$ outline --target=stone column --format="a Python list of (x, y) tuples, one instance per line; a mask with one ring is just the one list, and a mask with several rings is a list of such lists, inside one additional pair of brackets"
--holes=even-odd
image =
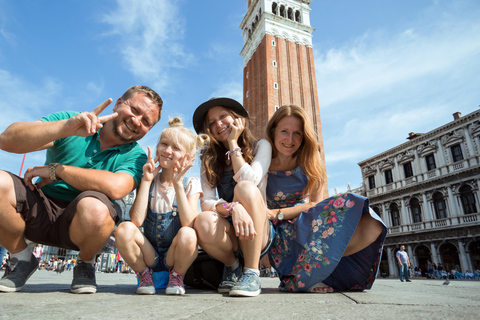
[(411, 223), (411, 221), (409, 213), (406, 207), (404, 199), (402, 197), (401, 202), (401, 206), (402, 214), (401, 212), (402, 219), (405, 223), (402, 225), (410, 225)]
[(472, 190), (472, 191), (474, 194), (476, 202), (477, 210), (477, 211), (479, 210), (480, 202), (480, 179), (479, 179), (477, 180), (476, 181), (477, 189), (475, 193), (475, 190)]
[(432, 260), (432, 263), (438, 264), (439, 260), (440, 261), (438, 257), (436, 247), (434, 242), (430, 243), (430, 244)]
[(401, 172), (399, 168), (399, 163), (398, 165), (397, 157), (394, 157), (394, 166), (395, 170), (394, 171), (392, 167), (392, 171), (393, 179), (396, 187), (396, 183), (399, 182), (401, 183), (405, 178), (403, 174)]
[(387, 252), (389, 268), (389, 273), (390, 277), (394, 277), (398, 276), (398, 263), (396, 262), (396, 258), (394, 254), (392, 252), (392, 248), (394, 247), (387, 247)]
[(437, 164), (437, 168), (438, 168), (442, 167), (446, 165), (446, 160), (443, 146), (440, 138), (438, 141), (438, 152), (439, 156), (438, 157), (439, 163)]
[(467, 269), (471, 272), (473, 272), (474, 268), (473, 261), (472, 261), (470, 252), (467, 246), (467, 250), (465, 250), (465, 254), (467, 262)]
[(416, 256), (415, 256), (413, 251), (411, 245), (407, 245), (407, 249), (408, 255), (410, 262), (411, 266), (413, 267), (417, 265)]
[(457, 240), (457, 244), (459, 249), (459, 253), (460, 267), (461, 270), (459, 270), (460, 272), (465, 273), (469, 268), (465, 250), (464, 245), (462, 240)]
[(475, 155), (475, 151), (473, 142), (468, 129), (466, 125), (463, 129), (465, 134), (467, 147), (468, 151), (467, 149), (468, 154), (464, 157), (466, 159)]
[(425, 214), (426, 219), (427, 221), (431, 221), (434, 220), (428, 203), (427, 198), (425, 193), (422, 193), (423, 207)]
[(382, 210), (383, 214), (383, 218), (384, 222), (388, 228), (389, 227), (392, 226), (390, 219), (390, 215), (387, 211), (384, 203), (381, 203)]
[(414, 170), (414, 176), (417, 176), (425, 172), (427, 171), (425, 169), (424, 171), (424, 166), (422, 165), (422, 161), (424, 165), (424, 161), (425, 162), (423, 158), (419, 157), (419, 155), (417, 150), (415, 147), (414, 152), (415, 157), (412, 166)]
[(377, 179), (375, 179), (377, 191), (379, 187), (382, 187), (382, 192), (384, 191), (383, 188), (384, 184), (383, 183), (383, 178), (378, 164), (377, 167), (377, 174), (374, 176), (379, 178)]
[(451, 217), (454, 217), (462, 215), (458, 208), (456, 203), (455, 198), (452, 191), (451, 186), (447, 186), (448, 194), (448, 200), (450, 204), (451, 211)]

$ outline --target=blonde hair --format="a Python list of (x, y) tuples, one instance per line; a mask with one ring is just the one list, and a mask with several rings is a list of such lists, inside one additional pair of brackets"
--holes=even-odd
[[(223, 177), (227, 166), (225, 154), (228, 151), (222, 143), (216, 140), (210, 130), (208, 123), (208, 117), (205, 115), (204, 124), (205, 131), (209, 138), (208, 145), (202, 152), (201, 157), (201, 161), (208, 181), (211, 187), (215, 188)], [(238, 139), (238, 144), (242, 151), (243, 157), (248, 164), (252, 164), (254, 157), (254, 145), (255, 139), (250, 129), (250, 120), (240, 115), (226, 107), (220, 106), (224, 108), (234, 119), (239, 118), (245, 119), (245, 127)]]
[(176, 145), (184, 147), (187, 154), (194, 156), (197, 152), (198, 148), (203, 148), (208, 143), (209, 139), (208, 135), (204, 134), (195, 135), (191, 130), (185, 127), (180, 117), (175, 117), (170, 119), (168, 123), (169, 127), (163, 130), (161, 134), (157, 143), (157, 149), (162, 137), (166, 136), (173, 140)]
[(321, 187), (323, 186), (326, 180), (326, 170), (325, 165), (320, 155), (321, 153), (321, 149), (316, 137), (310, 118), (303, 108), (295, 105), (286, 105), (279, 108), (274, 114), (267, 124), (265, 131), (265, 136), (272, 146), (272, 158), (276, 157), (278, 153), (274, 143), (275, 130), (279, 122), (284, 118), (288, 116), (294, 116), (302, 122), (303, 128), (303, 139), (300, 146), (293, 156), (298, 158), (298, 162), (303, 172), (307, 177), (309, 181), (303, 192), (310, 194), (316, 186)]

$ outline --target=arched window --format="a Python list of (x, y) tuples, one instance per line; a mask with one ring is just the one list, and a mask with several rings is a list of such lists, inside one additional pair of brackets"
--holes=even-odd
[(292, 8), (288, 8), (288, 19), (293, 20), (293, 10)]
[(300, 23), (302, 22), (301, 19), (300, 11), (296, 11), (295, 14), (295, 21)]
[(464, 214), (469, 214), (478, 213), (477, 209), (474, 195), (470, 186), (466, 185), (460, 188), (460, 195), (463, 208), (464, 212)]
[(411, 211), (412, 215), (412, 220), (415, 224), (416, 223), (422, 222), (421, 209), (419, 201), (417, 198), (413, 198), (410, 202)]
[(286, 13), (285, 6), (282, 5), (280, 8), (280, 16), (285, 18), (286, 17)]
[(435, 211), (436, 219), (443, 219), (447, 218), (446, 204), (442, 194), (438, 192), (433, 195), (433, 202)]
[(277, 15), (277, 3), (273, 2), (275, 3), (272, 3), (272, 13), (275, 15)]
[(393, 203), (390, 207), (391, 216), (392, 226), (399, 226), (400, 224), (400, 215), (399, 210), (397, 204)]

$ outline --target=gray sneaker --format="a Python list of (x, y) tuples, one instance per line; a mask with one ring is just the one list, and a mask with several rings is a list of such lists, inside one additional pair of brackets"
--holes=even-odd
[(218, 292), (221, 293), (228, 293), (238, 280), (239, 279), (242, 272), (242, 266), (240, 265), (234, 270), (232, 270), (226, 266), (224, 268), (222, 279), (222, 281), (219, 286), (218, 288)]
[(74, 267), (74, 271), (73, 280), (71, 286), (71, 292), (77, 294), (83, 294), (96, 293), (97, 287), (95, 277), (95, 268), (90, 264), (83, 261), (79, 261), (77, 265)]
[(256, 273), (252, 272), (246, 272), (244, 271), (241, 276), (237, 283), (231, 289), (229, 293), (230, 296), (238, 296), (253, 297), (258, 296), (261, 292), (261, 282), (260, 278)]
[(37, 269), (38, 265), (38, 261), (32, 253), (30, 261), (20, 261), (16, 258), (11, 258), (9, 262), (7, 263), (4, 275), (0, 280), (0, 292), (14, 292), (21, 291), (24, 287), (26, 282), (29, 278)]

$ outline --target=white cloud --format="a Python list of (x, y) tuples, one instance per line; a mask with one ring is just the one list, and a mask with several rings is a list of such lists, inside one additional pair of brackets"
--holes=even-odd
[(59, 104), (58, 97), (62, 87), (61, 83), (55, 79), (49, 78), (44, 79), (42, 84), (38, 85), (33, 84), (5, 70), (0, 69), (0, 103), (0, 110), (2, 110), (2, 117), (0, 117), (0, 133), (10, 124), (16, 121), (27, 121), (38, 120), (41, 116), (45, 115), (45, 108), (52, 105), (55, 106)]
[(180, 1), (152, 0), (138, 2), (134, 0), (117, 0), (118, 7), (104, 16), (103, 21), (111, 26), (111, 34), (119, 37), (118, 44), (126, 64), (126, 68), (137, 78), (154, 83), (155, 89), (163, 91), (171, 83), (169, 68), (184, 68), (191, 64), (195, 57), (185, 51), (181, 41), (184, 35), (184, 24), (181, 16), (178, 11)]
[(101, 80), (96, 82), (92, 81), (88, 82), (86, 85), (86, 92), (87, 92), (86, 96), (91, 97), (99, 97), (104, 91), (105, 84), (103, 80)]
[(387, 29), (373, 30), (359, 34), (356, 40), (324, 51), (314, 50), (315, 62), (330, 192), (336, 187), (338, 191), (346, 189), (347, 181), (354, 188), (361, 185), (361, 173), (357, 163), (405, 142), (409, 132), (421, 133), (430, 131), (453, 120), (452, 113), (459, 111), (465, 115), (477, 109), (480, 97), (478, 78), (480, 71), (480, 24), (478, 7), (467, 0), (434, 5), (418, 15), (418, 20), (406, 22), (395, 32)]
[(243, 85), (241, 82), (229, 81), (231, 82), (224, 83), (220, 85), (214, 93), (213, 93), (211, 97), (228, 97), (236, 100), (242, 103), (243, 99)]
[(464, 21), (462, 17), (453, 16), (443, 19), (435, 19), (431, 25), (415, 23), (405, 27), (403, 31), (395, 35), (386, 32), (366, 33), (361, 36), (353, 43), (340, 48), (333, 48), (325, 52), (316, 52), (316, 61), (317, 77), (321, 107), (328, 109), (338, 104), (365, 97), (387, 92), (408, 82), (418, 81), (425, 77), (440, 77), (449, 76), (459, 70), (471, 67), (472, 61), (478, 69), (478, 58), (480, 54), (480, 41), (475, 41), (480, 33), (480, 20), (476, 19)]

